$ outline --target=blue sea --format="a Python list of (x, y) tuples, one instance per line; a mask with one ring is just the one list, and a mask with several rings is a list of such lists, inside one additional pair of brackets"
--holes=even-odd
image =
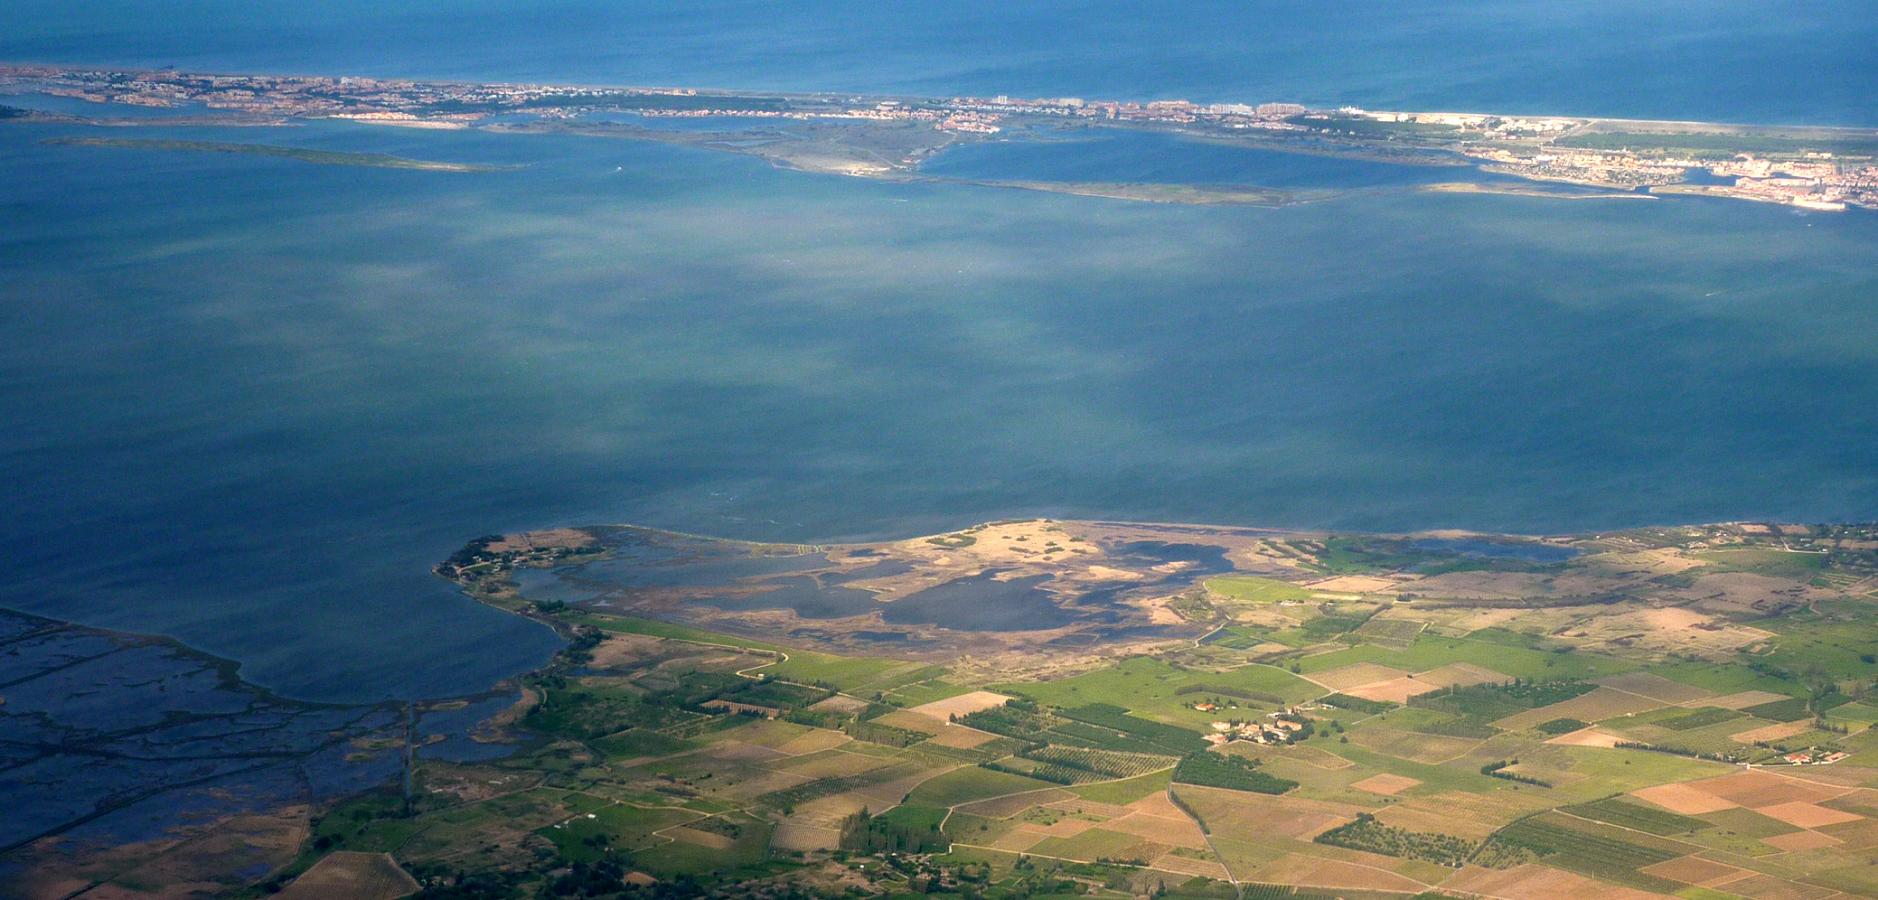
[[(735, 154), (609, 139), (432, 132), (327, 124), (277, 129), (146, 128), (104, 136), (258, 142), (517, 166), (497, 173), (447, 173), (329, 166), (252, 156), (50, 145), (44, 138), (99, 132), (44, 124), (0, 126), (0, 604), (92, 624), (164, 633), (242, 662), (244, 676), (299, 698), (349, 700), (464, 693), (540, 663), (556, 644), (546, 630), (467, 601), (427, 570), (472, 536), (517, 528), (625, 521), (726, 536), (820, 541), (893, 537), (1028, 514), (1386, 530), (1450, 527), (1544, 533), (1723, 519), (1878, 519), (1878, 218), (1723, 201), (1573, 200), (1416, 193), (1430, 171), (1163, 142), (985, 146), (932, 164), (970, 177), (1075, 178), (1113, 172), (1356, 190), (1340, 199), (1281, 209), (1144, 204), (954, 184), (897, 184), (790, 172)], [(1857, 3), (1797, 3), (1776, 16), (1742, 4), (1475, 4), (1203, 4), (1147, 16), (1128, 6), (520, 4), (68, 3), (14, 0), (0, 29), (0, 58), (226, 70), (798, 89), (1301, 102), (1742, 121), (1878, 125), (1878, 22)]]

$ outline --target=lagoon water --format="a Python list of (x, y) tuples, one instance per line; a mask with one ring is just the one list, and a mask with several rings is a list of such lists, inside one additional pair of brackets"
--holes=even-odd
[[(578, 522), (628, 521), (726, 536), (818, 541), (901, 536), (1024, 514), (1376, 529), (1449, 527), (1544, 532), (1716, 519), (1872, 519), (1878, 507), (1878, 217), (1709, 201), (1573, 201), (1384, 190), (1287, 209), (1164, 206), (954, 185), (893, 184), (792, 173), (725, 153), (598, 139), (421, 132), (332, 125), (283, 129), (144, 129), (116, 136), (252, 141), (522, 166), (478, 175), (339, 167), (260, 157), (44, 145), (68, 127), (0, 127), (0, 471), (0, 604), (106, 626), (168, 633), (242, 662), (245, 676), (302, 698), (353, 699), (467, 692), (540, 662), (555, 644), (546, 631), (463, 600), (426, 570), (478, 533)], [(0, 41), (0, 56), (293, 71), (386, 71), (443, 76), (775, 86), (1300, 99), (1759, 120), (1870, 121), (1869, 21), (1828, 29), (1781, 20), (1753, 33), (1796, 55), (1772, 61), (1725, 30), (1740, 13), (1709, 11), (1666, 58), (1592, 39), (1593, 27), (1567, 15), (1547, 72), (1624, 59), (1587, 85), (1545, 78), (1496, 50), (1466, 58), (1430, 37), (1515, 29), (1539, 4), (1474, 17), (1449, 3), (1357, 36), (1344, 72), (1300, 56), (1332, 12), (1266, 31), (1269, 56), (1197, 50), (1194, 65), (1173, 65), (1176, 33), (1156, 24), (1102, 67), (1111, 28), (1069, 28), (1065, 44), (980, 41), (952, 28), (916, 47), (911, 25), (876, 22), (879, 53), (817, 21), (785, 20), (766, 53), (734, 54), (761, 15), (728, 15), (712, 56), (628, 52), (712, 24), (655, 17), (648, 34), (581, 55), (567, 23), (597, 7), (563, 3), (500, 46), (478, 40), (488, 21), (389, 12), (385, 30), (327, 28), (300, 14), (238, 16), (200, 34), (122, 24), (69, 22), (32, 0)], [(1753, 87), (1790, 60), (1835, 72), (1804, 94)], [(1296, 174), (1296, 160), (1233, 159), (1237, 181)], [(1680, 70), (1719, 55), (1740, 63), (1706, 89)], [(1623, 89), (1653, 71), (1652, 92)]]

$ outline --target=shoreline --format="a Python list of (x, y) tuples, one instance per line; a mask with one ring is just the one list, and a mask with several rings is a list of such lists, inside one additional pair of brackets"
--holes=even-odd
[[(1245, 103), (903, 95), (388, 80), (272, 75), (209, 75), (162, 70), (86, 70), (73, 67), (0, 63), (0, 87), (106, 105), (119, 102), (144, 107), (205, 106), (211, 115), (192, 114), (193, 124), (268, 119), (345, 121), (427, 130), (578, 134), (666, 142), (751, 155), (799, 170), (892, 180), (920, 177), (919, 164), (953, 146), (975, 142), (1049, 139), (1040, 133), (1069, 127), (1161, 133), (1192, 141), (1410, 165), (1456, 165), (1540, 183), (1570, 183), (1617, 191), (1697, 185), (1704, 196), (1782, 203), (1820, 213), (1878, 207), (1878, 129), (1839, 126), (1754, 125), (1650, 119), (1316, 108), (1285, 102)], [(1007, 186), (1161, 203), (1288, 205), (1263, 186), (1172, 181), (1159, 183), (1095, 182), (1080, 189), (1039, 188), (1025, 179), (986, 179)], [(721, 131), (651, 129), (626, 121), (587, 118), (599, 112), (633, 117), (737, 120)], [(85, 115), (5, 107), (5, 121), (97, 124)], [(175, 125), (160, 116), (111, 122), (122, 127)], [(1732, 182), (1691, 181), (1697, 171)]]

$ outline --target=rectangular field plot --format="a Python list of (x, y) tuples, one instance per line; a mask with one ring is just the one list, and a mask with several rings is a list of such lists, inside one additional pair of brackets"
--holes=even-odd
[(1645, 697), (1608, 688), (1602, 687), (1589, 693), (1566, 701), (1515, 714), (1494, 722), (1495, 726), (1511, 730), (1530, 728), (1557, 719), (1567, 718), (1593, 722), (1657, 708), (1664, 704)]
[[(1613, 886), (1567, 871), (1542, 865), (1527, 864), (1505, 869), (1494, 869), (1476, 866), (1467, 867), (1459, 875), (1443, 884), (1444, 890), (1463, 891), (1487, 897), (1514, 898), (1521, 900), (1583, 900), (1588, 897), (1603, 900), (1649, 900), (1661, 897), (1660, 893), (1650, 893)], [(1664, 881), (1673, 888), (1681, 886), (1673, 882)]]
[(1747, 690), (1703, 700), (1703, 704), (1729, 709), (1741, 710), (1753, 706), (1789, 699), (1787, 695), (1764, 690)]
[(1406, 677), (1410, 672), (1374, 663), (1357, 663), (1311, 674), (1310, 679), (1331, 690), (1346, 692), (1365, 685), (1385, 682)]
[(1674, 681), (1649, 672), (1628, 672), (1597, 679), (1595, 683), (1616, 689), (1645, 696), (1667, 704), (1685, 704), (1713, 695), (1711, 691), (1695, 686)]
[(1360, 747), (1399, 758), (1427, 764), (1436, 764), (1465, 755), (1481, 745), (1481, 739), (1426, 734), (1396, 730), (1392, 728), (1370, 725), (1349, 732), (1350, 740)]
[(1748, 870), (1691, 855), (1644, 867), (1641, 871), (1653, 876), (1694, 885), (1716, 884), (1744, 877), (1752, 873)]
[(1355, 633), (1367, 640), (1388, 645), (1400, 645), (1404, 647), (1412, 643), (1424, 627), (1424, 623), (1417, 621), (1374, 617), (1357, 629)]
[(1684, 834), (1711, 827), (1711, 823), (1704, 820), (1662, 810), (1617, 798), (1607, 799), (1561, 808), (1566, 813), (1657, 835), (1671, 835)]
[(1643, 873), (1641, 869), (1685, 855), (1698, 848), (1640, 833), (1551, 813), (1543, 813), (1514, 823), (1496, 834), (1492, 840), (1527, 849), (1539, 855), (1544, 863), (1591, 877), (1650, 891), (1672, 893), (1681, 887), (1680, 883)]

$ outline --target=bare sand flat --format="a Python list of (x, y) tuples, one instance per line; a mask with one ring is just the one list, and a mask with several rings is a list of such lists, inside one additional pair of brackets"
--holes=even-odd
[(1420, 784), (1418, 779), (1387, 773), (1383, 773), (1351, 783), (1352, 788), (1386, 796), (1393, 796)]
[(909, 708), (911, 712), (930, 716), (943, 722), (948, 721), (953, 716), (964, 716), (974, 712), (1003, 706), (1009, 701), (1010, 697), (988, 691), (975, 691)]
[(1696, 815), (1738, 807), (1737, 803), (1685, 783), (1652, 786), (1634, 791), (1630, 794), (1673, 812), (1686, 815)]

